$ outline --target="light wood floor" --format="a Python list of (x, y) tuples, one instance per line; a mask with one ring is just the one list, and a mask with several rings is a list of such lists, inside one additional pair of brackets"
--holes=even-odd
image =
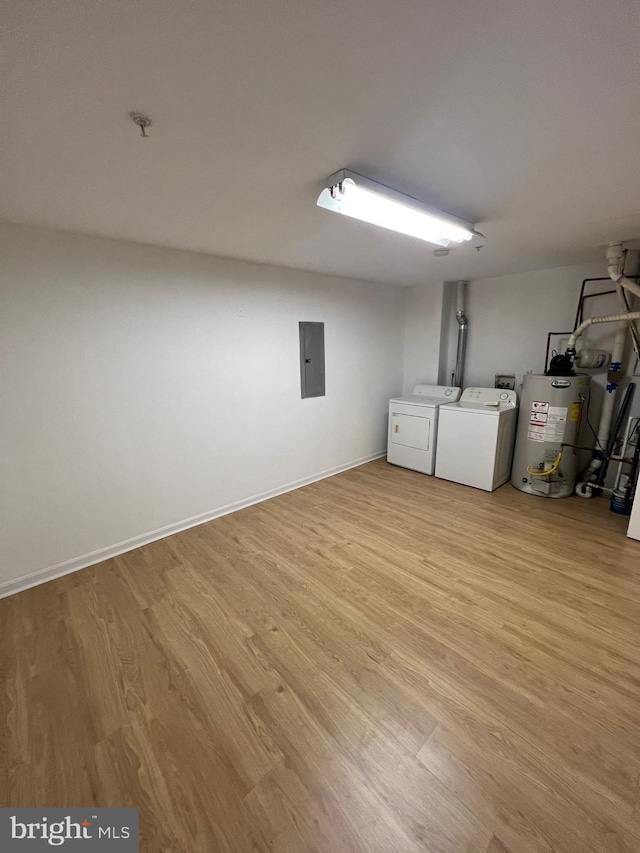
[(548, 500), (523, 495), (507, 485), (491, 495), (389, 466), (382, 460), (255, 506), (0, 602), (2, 729), (0, 733), (0, 806), (139, 806), (143, 851), (330, 853), (608, 853), (640, 851), (640, 545), (624, 537), (626, 521), (609, 512), (606, 501)]

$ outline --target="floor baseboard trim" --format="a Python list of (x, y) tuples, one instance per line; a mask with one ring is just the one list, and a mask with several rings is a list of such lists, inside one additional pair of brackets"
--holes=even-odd
[(323, 471), (276, 488), (163, 527), (43, 569), (38, 570), (0, 584), (0, 599), (20, 592), (117, 556), (145, 545), (242, 509), (270, 499), (383, 457), (387, 454), (385, 450)]

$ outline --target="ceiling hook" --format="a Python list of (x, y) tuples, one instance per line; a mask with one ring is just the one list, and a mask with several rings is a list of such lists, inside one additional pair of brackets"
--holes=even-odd
[(146, 129), (152, 125), (152, 120), (148, 117), (142, 113), (135, 111), (129, 113), (131, 120), (141, 129), (141, 136), (146, 139), (150, 136), (146, 133)]

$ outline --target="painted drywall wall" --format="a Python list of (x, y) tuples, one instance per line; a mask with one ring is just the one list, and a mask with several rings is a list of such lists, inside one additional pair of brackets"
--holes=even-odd
[[(516, 374), (516, 391), (521, 392), (523, 376), (526, 372), (543, 373), (548, 331), (564, 331), (573, 329), (582, 279), (607, 276), (605, 260), (600, 264), (579, 265), (538, 271), (489, 279), (470, 280), (467, 290), (467, 313), (469, 324), (464, 386), (493, 386), (497, 373)], [(591, 327), (580, 340), (578, 347), (601, 349), (611, 352), (616, 324)], [(606, 371), (585, 371), (592, 376), (592, 388), (588, 420), (597, 428), (605, 392)], [(447, 365), (443, 372), (451, 371), (455, 363), (457, 328), (453, 309), (446, 313), (443, 328), (443, 339), (449, 336), (447, 354), (441, 361)], [(619, 313), (618, 297), (610, 295), (588, 300), (585, 304), (584, 317)], [(627, 381), (640, 381), (637, 376), (633, 376), (636, 360), (629, 344), (625, 361)], [(612, 283), (602, 281), (587, 284), (586, 293), (613, 289)], [(568, 335), (552, 338), (552, 348), (563, 351), (567, 342)], [(443, 300), (451, 302), (455, 289), (455, 283), (446, 282)], [(640, 414), (640, 393), (635, 397), (629, 412), (632, 416)]]
[[(126, 549), (152, 536), (212, 515), (382, 453), (386, 445), (387, 399), (402, 390), (403, 289), (168, 250), (6, 224), (0, 227), (1, 299), (3, 359), (1, 482), (3, 531), (0, 593)], [(300, 394), (298, 321), (325, 322), (327, 396), (302, 400)]]
[[(573, 329), (582, 279), (607, 276), (604, 254), (602, 263), (570, 266), (487, 279), (470, 280), (467, 289), (467, 314), (469, 326), (463, 386), (493, 386), (496, 373), (516, 374), (516, 389), (520, 390), (524, 372), (543, 372), (547, 332)], [(456, 360), (457, 324), (455, 317), (455, 282), (446, 281), (438, 285), (423, 285), (408, 289), (405, 296), (404, 388), (405, 394), (416, 381), (424, 380), (449, 384)], [(581, 346), (611, 351), (615, 326), (600, 326), (589, 329), (581, 340)], [(604, 296), (586, 302), (585, 317), (619, 312), (619, 305), (616, 296)], [(593, 423), (597, 423), (604, 393), (606, 373), (592, 371), (593, 389), (590, 416)], [(640, 378), (631, 376), (637, 363), (629, 347), (626, 362), (628, 377), (637, 382)], [(587, 292), (612, 289), (607, 281), (587, 285)], [(566, 344), (566, 337), (552, 339), (552, 346), (561, 351)], [(630, 411), (634, 414), (640, 413), (640, 393)]]
[(443, 303), (444, 283), (426, 284), (407, 288), (404, 293), (404, 360), (403, 393), (409, 394), (417, 383), (437, 384), (439, 380), (441, 352), (441, 338), (443, 326)]
[[(468, 286), (468, 311), (469, 325), (466, 373), (466, 384), (493, 386), (495, 373), (515, 373), (519, 384), (525, 372), (543, 372), (547, 332), (573, 329), (580, 286), (584, 278), (606, 276), (606, 267), (604, 263), (557, 268), (495, 278), (472, 280)], [(602, 297), (595, 300), (589, 300), (586, 315), (619, 310), (615, 298)], [(597, 347), (608, 342), (611, 337), (611, 329), (593, 329), (583, 335), (584, 346)], [(604, 288), (594, 284), (593, 290), (610, 289), (606, 282), (602, 282)], [(559, 349), (561, 339), (554, 338), (553, 345)]]

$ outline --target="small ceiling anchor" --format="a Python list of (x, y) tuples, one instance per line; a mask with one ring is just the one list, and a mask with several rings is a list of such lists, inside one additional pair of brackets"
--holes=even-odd
[(152, 125), (152, 120), (148, 117), (142, 113), (134, 111), (129, 113), (130, 117), (135, 124), (140, 127), (141, 131), (141, 136), (144, 138), (149, 138), (148, 134), (146, 133), (146, 129)]

